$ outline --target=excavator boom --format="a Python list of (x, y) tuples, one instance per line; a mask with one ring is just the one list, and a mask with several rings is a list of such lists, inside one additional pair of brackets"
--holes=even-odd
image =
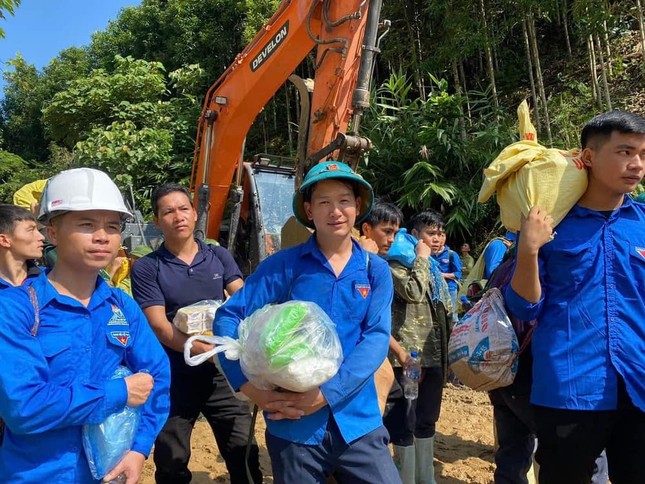
[[(283, 0), (275, 14), (208, 91), (199, 124), (191, 178), (191, 187), (200, 216), (206, 216), (205, 236), (212, 238), (218, 238), (225, 207), (236, 171), (243, 161), (244, 140), (255, 118), (308, 54), (316, 48), (315, 82), (306, 139), (304, 156), (311, 164), (346, 148), (341, 142), (355, 109), (363, 110), (364, 105), (354, 99), (359, 71), (368, 69), (371, 76), (371, 64), (361, 67), (365, 33), (369, 16), (375, 30), (382, 0)], [(360, 142), (354, 144), (369, 148), (369, 142)], [(376, 48), (372, 45), (368, 53), (371, 59)], [(375, 32), (370, 37), (375, 40)]]

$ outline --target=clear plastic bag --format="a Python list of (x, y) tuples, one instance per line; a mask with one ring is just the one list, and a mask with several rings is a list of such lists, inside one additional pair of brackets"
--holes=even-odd
[(517, 374), (519, 349), (518, 339), (504, 307), (503, 297), (499, 289), (493, 287), (482, 298), (452, 329), (448, 346), (448, 363), (459, 380), (473, 390), (488, 391), (510, 385)]
[(173, 324), (181, 331), (186, 334), (212, 334), (212, 326), (216, 311), (222, 304), (222, 300), (203, 300), (179, 309), (173, 319)]
[[(82, 431), (83, 446), (92, 475), (96, 479), (101, 479), (119, 463), (127, 453), (131, 449), (139, 422), (140, 416), (140, 409), (126, 406), (121, 412), (112, 414), (101, 424), (84, 425)], [(118, 379), (130, 376), (132, 372), (124, 366), (119, 366), (110, 379)]]
[[(227, 359), (232, 360), (239, 359), (243, 373), (256, 387), (263, 389), (281, 388), (296, 392), (303, 392), (319, 386), (335, 375), (343, 360), (342, 349), (334, 324), (324, 311), (316, 303), (300, 301), (290, 301), (282, 304), (264, 306), (242, 321), (238, 329), (239, 340), (226, 337), (193, 336), (186, 342), (184, 355), (187, 363), (193, 366), (199, 364), (217, 353), (224, 352)], [(212, 351), (194, 357), (190, 357), (190, 347), (195, 339), (216, 345)]]

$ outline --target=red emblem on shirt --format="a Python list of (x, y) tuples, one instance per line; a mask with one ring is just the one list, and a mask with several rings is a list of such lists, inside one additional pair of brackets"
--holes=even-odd
[(123, 345), (124, 347), (127, 346), (130, 336), (129, 332), (111, 332), (111, 336), (117, 341)]
[(360, 294), (364, 299), (369, 295), (370, 289), (371, 289), (369, 284), (356, 284), (355, 287)]
[(637, 254), (641, 256), (641, 258), (645, 260), (645, 248), (640, 247), (636, 247), (636, 250)]

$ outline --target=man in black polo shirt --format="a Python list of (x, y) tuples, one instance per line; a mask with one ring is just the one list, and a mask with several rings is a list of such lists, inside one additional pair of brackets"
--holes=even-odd
[[(154, 460), (156, 467), (155, 479), (157, 483), (181, 484), (190, 482), (192, 476), (187, 465), (191, 454), (190, 436), (196, 420), (201, 412), (211, 425), (221, 454), (225, 461), (233, 484), (248, 482), (245, 464), (245, 451), (251, 419), (248, 405), (236, 399), (224, 377), (211, 362), (191, 368), (184, 361), (183, 348), (188, 336), (179, 331), (171, 322), (178, 309), (203, 300), (225, 300), (224, 289), (231, 295), (243, 286), (241, 272), (230, 253), (224, 248), (205, 244), (194, 238), (196, 215), (187, 190), (178, 184), (165, 184), (155, 190), (151, 196), (155, 223), (163, 233), (164, 243), (158, 250), (138, 260), (132, 269), (132, 287), (134, 297), (140, 305), (157, 336), (167, 351), (171, 365), (171, 406), (169, 419), (155, 442)], [(249, 465), (255, 483), (263, 482), (259, 466), (257, 445), (252, 446)], [(208, 345), (196, 341), (193, 345), (193, 355), (211, 349)]]
[(36, 265), (33, 259), (38, 259), (42, 256), (44, 236), (38, 230), (35, 215), (21, 207), (9, 204), (0, 204), (0, 290), (24, 284), (29, 284), (32, 279), (40, 274), (41, 270)]

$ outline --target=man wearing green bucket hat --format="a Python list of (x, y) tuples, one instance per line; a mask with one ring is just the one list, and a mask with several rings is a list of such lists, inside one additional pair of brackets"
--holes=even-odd
[(264, 411), (267, 423), (266, 439), (276, 483), (294, 482), (305, 483), (324, 482), (332, 473), (338, 482), (401, 483), (387, 446), (389, 436), (382, 423), (373, 375), (386, 357), (390, 335), (393, 286), (388, 264), (375, 254), (368, 253), (352, 237), (352, 228), (369, 214), (373, 201), (372, 186), (345, 164), (338, 162), (324, 162), (311, 169), (293, 199), (293, 210), (298, 221), (316, 230), (307, 242), (281, 251), (265, 260), (247, 280), (244, 286), (217, 311), (214, 326), (215, 335), (236, 337), (239, 322), (267, 304), (296, 300), (311, 301), (319, 305), (334, 322), (342, 345), (344, 359), (337, 374), (321, 386), (304, 393), (261, 390), (251, 384), (242, 372), (239, 361), (230, 361), (220, 355), (220, 363), (232, 387), (245, 394)]

